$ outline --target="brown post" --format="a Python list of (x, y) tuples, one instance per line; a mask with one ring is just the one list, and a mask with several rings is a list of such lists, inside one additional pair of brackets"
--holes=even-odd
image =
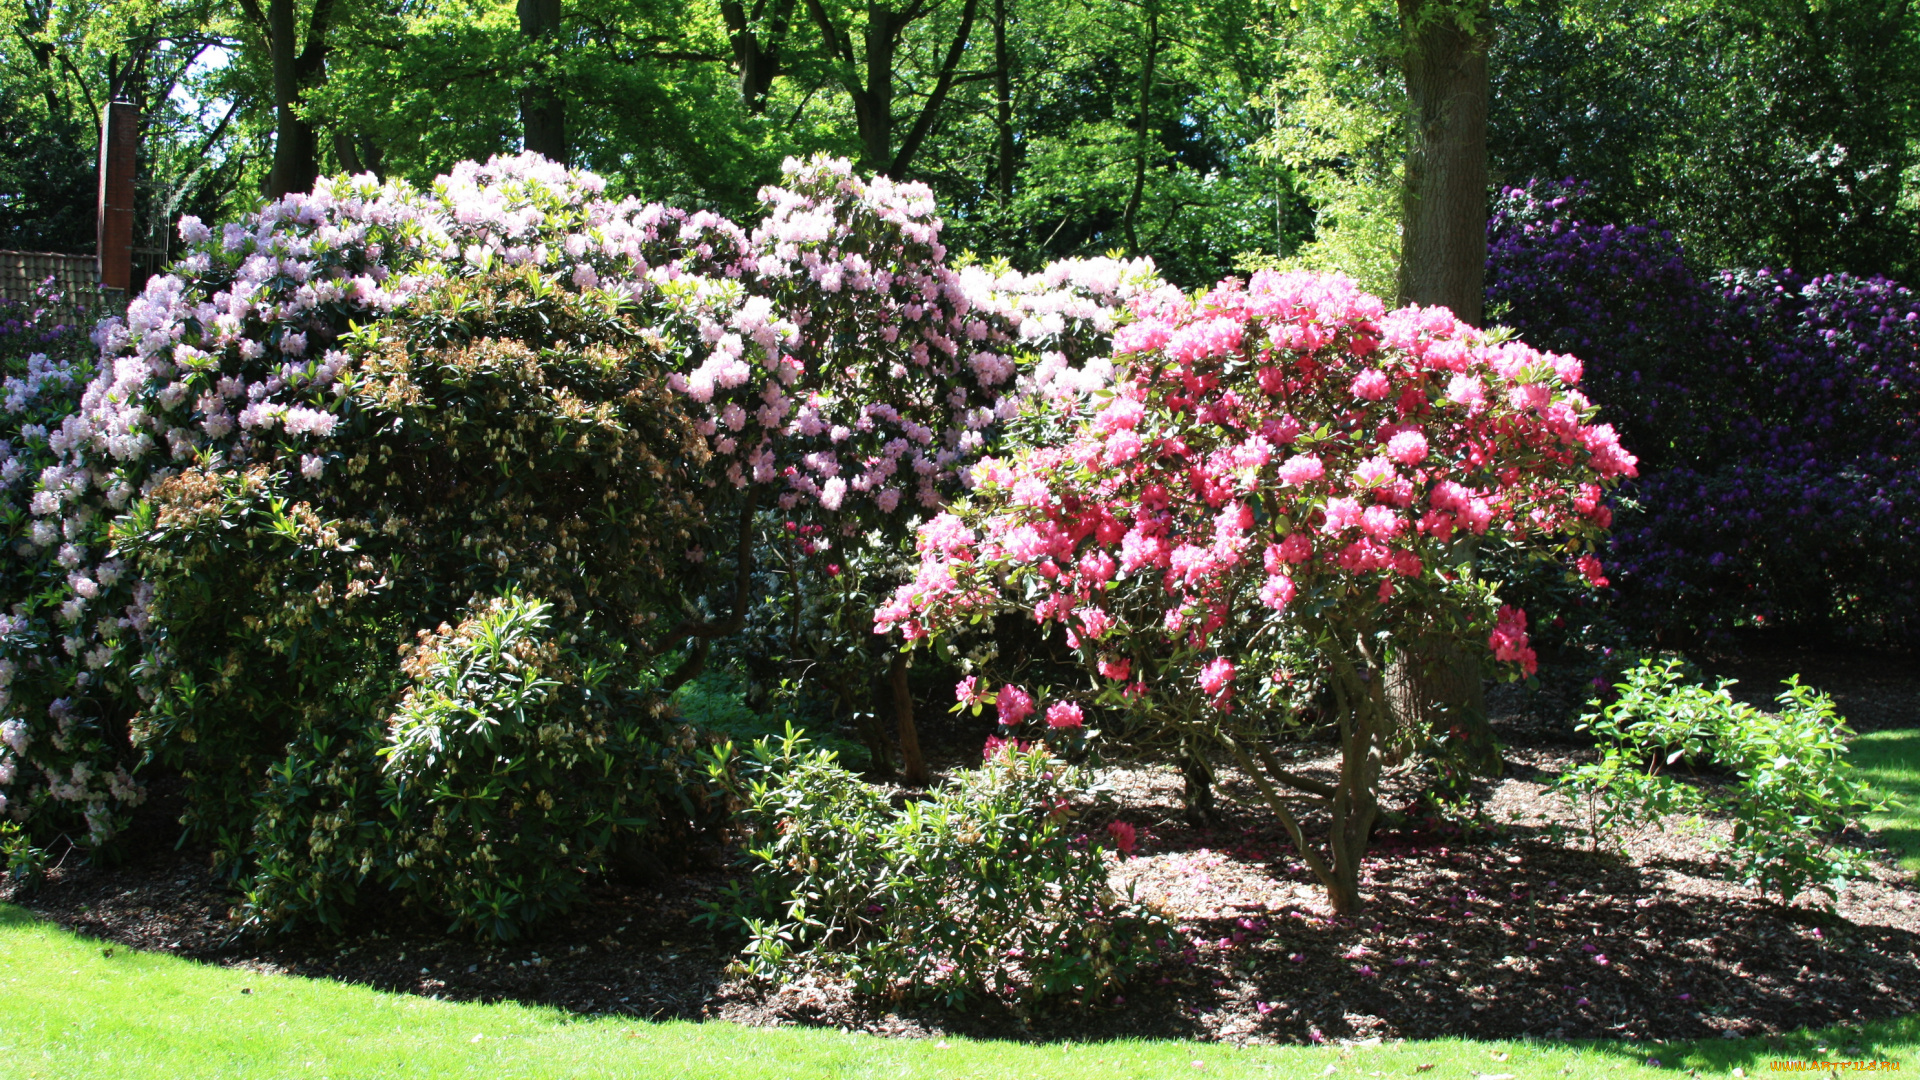
[(136, 107), (129, 102), (113, 101), (103, 109), (98, 169), (97, 238), (97, 258), (99, 281), (102, 287), (126, 291), (131, 288), (135, 185), (135, 161), (138, 142)]

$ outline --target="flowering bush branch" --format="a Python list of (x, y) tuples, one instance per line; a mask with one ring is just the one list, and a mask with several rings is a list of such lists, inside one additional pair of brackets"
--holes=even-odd
[[(1529, 675), (1535, 664), (1523, 611), (1503, 606), (1472, 572), (1471, 546), (1490, 531), (1559, 551), (1591, 579), (1603, 573), (1590, 551), (1607, 515), (1603, 490), (1636, 467), (1578, 388), (1581, 363), (1482, 334), (1439, 309), (1388, 311), (1344, 278), (1261, 274), (1244, 286), (1229, 282), (1193, 301), (1156, 294), (1133, 303), (1134, 320), (1115, 333), (1116, 385), (1063, 443), (977, 464), (973, 495), (919, 530), (919, 572), (879, 613), (876, 629), (914, 641), (954, 633), (987, 616), (1015, 611), (1059, 632), (1095, 681), (1087, 700), (1207, 732), (1253, 777), (1342, 912), (1358, 906), (1358, 863), (1376, 817), (1381, 768), (1404, 753), (1411, 733), (1396, 730), (1384, 697), (1385, 674), (1396, 653), (1437, 634), (1478, 642), (1493, 659)], [(1315, 849), (1278, 784), (1288, 780), (1234, 716), (1280, 704), (1301, 659), (1332, 693), (1343, 749), (1340, 781), (1325, 800), (1333, 833), (1325, 853)], [(1039, 703), (1012, 685), (996, 696), (1003, 725), (1042, 713), (1054, 728), (1078, 724), (1079, 706)]]

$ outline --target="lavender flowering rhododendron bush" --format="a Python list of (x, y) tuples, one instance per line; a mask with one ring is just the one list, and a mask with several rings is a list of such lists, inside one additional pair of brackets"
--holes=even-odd
[[(461, 166), (427, 192), (366, 177), (331, 181), (218, 230), (184, 220), (185, 258), (97, 332), (98, 374), (21, 433), (12, 539), (27, 571), (6, 598), (4, 809), (43, 836), (104, 845), (142, 794), (127, 769), (139, 755), (174, 768), (187, 780), (189, 829), (214, 843), (232, 872), (254, 875), (254, 915), (265, 922), (337, 921), (355, 894), (328, 875), (328, 830), (384, 799), (374, 763), (399, 761), (386, 723), (410, 685), (403, 658), (420, 635), (473, 624), (509, 594), (539, 602), (561, 652), (551, 677), (633, 692), (659, 683), (658, 657), (684, 651), (696, 665), (709, 641), (740, 629), (759, 507), (824, 521), (840, 534), (906, 520), (960, 489), (966, 462), (1022, 400), (1079, 396), (1104, 381), (1105, 340), (1120, 302), (1160, 287), (1149, 264), (1086, 260), (1035, 275), (947, 265), (925, 188), (855, 178), (842, 162), (792, 163), (752, 232), (713, 216), (602, 198), (598, 179), (528, 157)], [(490, 786), (490, 825), (453, 831), (473, 852), (512, 834), (578, 873), (608, 872), (634, 841), (691, 828), (705, 813), (680, 761), (689, 749), (643, 701), (628, 704), (641, 726), (620, 738), (621, 768), (590, 768), (540, 791)], [(448, 838), (412, 818), (439, 811), (402, 800), (391, 828), (353, 876), (438, 904), (429, 881), (396, 868)], [(532, 830), (528, 799), (598, 799), (606, 785), (642, 786), (587, 844), (561, 830)], [(471, 899), (458, 921), (491, 934), (555, 907), (545, 896)]]
[[(1469, 643), (1511, 671), (1533, 671), (1526, 618), (1475, 575), (1472, 550), (1489, 533), (1534, 546), (1591, 580), (1603, 574), (1591, 551), (1606, 517), (1605, 488), (1635, 472), (1635, 461), (1579, 389), (1581, 362), (1478, 332), (1439, 308), (1389, 311), (1345, 278), (1261, 273), (1244, 285), (1228, 281), (1194, 301), (1157, 292), (1132, 304), (1136, 319), (1115, 333), (1116, 385), (1064, 442), (978, 463), (972, 495), (919, 529), (920, 570), (879, 614), (878, 629), (912, 641), (957, 634), (984, 617), (1013, 610), (1056, 630), (1093, 678), (1094, 691), (1041, 693), (967, 679), (957, 690), (963, 701), (993, 701), (1003, 724), (1069, 733), (1086, 725), (1091, 707), (1134, 712), (1199, 733), (1225, 748), (1261, 787), (1339, 911), (1357, 907), (1359, 862), (1378, 812), (1382, 771), (1407, 759), (1423, 733), (1398, 729), (1384, 696), (1388, 666), (1417, 643), (1440, 639)], [(1340, 783), (1327, 787), (1281, 770), (1265, 740), (1295, 704), (1295, 682), (1319, 682), (1332, 694), (1343, 753)], [(1295, 786), (1329, 813), (1332, 834), (1324, 850), (1310, 844), (1279, 786)]]
[(1489, 302), (1496, 315), (1542, 346), (1575, 351), (1588, 360), (1591, 394), (1621, 420), (1624, 435), (1643, 455), (1643, 476), (1626, 490), (1608, 555), (1619, 615), (1640, 632), (1673, 627), (1711, 635), (1741, 624), (1790, 624), (1853, 636), (1909, 638), (1920, 603), (1920, 441), (1920, 295), (1885, 279), (1761, 270), (1697, 275), (1672, 237), (1649, 226), (1614, 226), (1581, 218), (1586, 189), (1567, 181), (1505, 191), (1489, 226)]

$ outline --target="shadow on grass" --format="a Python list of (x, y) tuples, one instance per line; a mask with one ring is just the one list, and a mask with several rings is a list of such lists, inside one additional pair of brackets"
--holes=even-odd
[(1870, 732), (1855, 739), (1850, 751), (1851, 759), (1878, 799), (1886, 802), (1886, 807), (1868, 816), (1868, 825), (1898, 856), (1902, 869), (1920, 872), (1920, 729), (1897, 729)]

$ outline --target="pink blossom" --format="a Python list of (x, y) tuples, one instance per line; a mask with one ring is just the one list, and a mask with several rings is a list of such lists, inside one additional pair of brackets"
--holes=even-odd
[(996, 699), (996, 708), (999, 720), (1002, 725), (1011, 726), (1018, 723), (1033, 712), (1034, 706), (1032, 698), (1023, 690), (1012, 684), (1005, 684), (999, 692)]
[(1094, 425), (1096, 430), (1108, 434), (1122, 430), (1131, 430), (1136, 427), (1146, 412), (1141, 404), (1126, 397), (1116, 396), (1095, 417)]
[(1503, 605), (1498, 612), (1495, 627), (1489, 638), (1489, 645), (1498, 661), (1507, 662), (1518, 662), (1526, 675), (1531, 676), (1537, 669), (1537, 660), (1534, 651), (1529, 646), (1526, 615), (1523, 610)]
[(1579, 557), (1576, 561), (1576, 566), (1580, 573), (1596, 588), (1606, 588), (1609, 584), (1609, 580), (1604, 576), (1602, 563), (1598, 558), (1590, 554), (1586, 554)]
[(1397, 475), (1391, 462), (1383, 456), (1375, 456), (1363, 460), (1354, 469), (1354, 479), (1357, 484), (1368, 487), (1376, 487), (1390, 483)]
[(1083, 727), (1083, 716), (1081, 708), (1075, 703), (1062, 701), (1048, 707), (1045, 718), (1048, 727), (1054, 729), (1074, 729)]
[(1267, 606), (1277, 611), (1284, 610), (1297, 594), (1297, 588), (1292, 578), (1284, 574), (1275, 574), (1268, 577), (1260, 591), (1260, 600)]
[(1131, 660), (1126, 658), (1114, 658), (1107, 656), (1102, 656), (1097, 665), (1097, 669), (1102, 676), (1115, 681), (1124, 682), (1128, 679), (1131, 673)]
[(1301, 486), (1307, 483), (1321, 479), (1325, 474), (1324, 466), (1320, 458), (1314, 455), (1297, 455), (1290, 458), (1279, 467), (1277, 475), (1281, 482), (1288, 486)]
[(1349, 497), (1339, 497), (1328, 500), (1325, 509), (1326, 518), (1321, 531), (1330, 534), (1335, 534), (1347, 528), (1360, 524), (1362, 520), (1362, 510), (1357, 500)]
[(1405, 523), (1401, 516), (1390, 507), (1376, 505), (1365, 509), (1362, 513), (1361, 527), (1368, 536), (1382, 540), (1389, 540), (1399, 535)]
[(1385, 398), (1390, 391), (1390, 382), (1387, 374), (1375, 368), (1363, 372), (1352, 381), (1351, 390), (1354, 397), (1364, 400), (1377, 401)]
[(1203, 668), (1198, 677), (1198, 684), (1204, 692), (1217, 697), (1230, 690), (1232, 681), (1235, 675), (1235, 665), (1228, 659), (1221, 657), (1210, 662)]
[(1137, 843), (1137, 832), (1134, 826), (1124, 821), (1115, 821), (1108, 824), (1107, 831), (1116, 849), (1123, 858), (1130, 856), (1135, 850)]
[(1387, 456), (1393, 460), (1407, 466), (1417, 465), (1426, 458), (1429, 449), (1426, 437), (1420, 431), (1403, 431), (1394, 435), (1387, 443)]
[(960, 681), (955, 688), (956, 700), (964, 705), (971, 705), (983, 699), (978, 689), (978, 678), (974, 676), (968, 676)]

